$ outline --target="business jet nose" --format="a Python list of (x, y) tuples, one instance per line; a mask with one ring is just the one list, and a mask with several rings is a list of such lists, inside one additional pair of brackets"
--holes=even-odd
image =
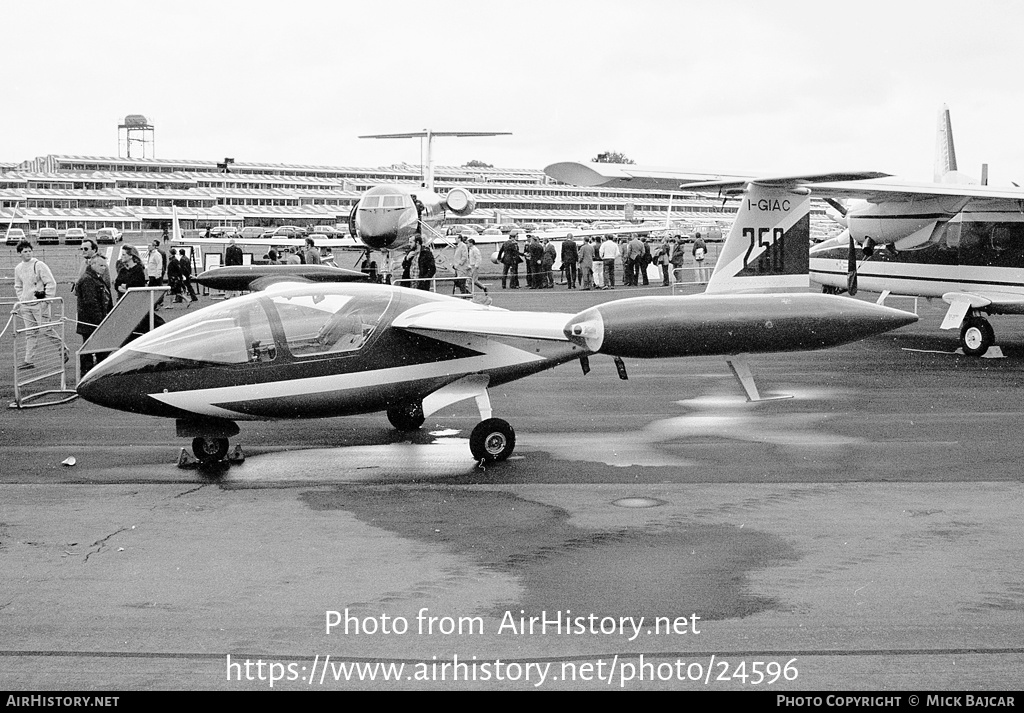
[(355, 227), (358, 237), (368, 246), (374, 249), (391, 249), (405, 245), (412, 236), (416, 234), (419, 217), (411, 196), (408, 192), (385, 186), (378, 186), (367, 191), (360, 200), (355, 211)]

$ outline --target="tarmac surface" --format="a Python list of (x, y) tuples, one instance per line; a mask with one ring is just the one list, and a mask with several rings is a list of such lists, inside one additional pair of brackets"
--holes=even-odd
[[(628, 689), (812, 691), (1019, 691), (1024, 667), (1024, 537), (1021, 450), (1024, 323), (1009, 317), (992, 319), (1005, 359), (974, 359), (956, 355), (956, 334), (938, 330), (945, 306), (920, 301), (921, 322), (892, 333), (828, 351), (750, 357), (760, 391), (794, 398), (749, 405), (722, 359), (625, 360), (630, 380), (620, 381), (610, 358), (592, 357), (589, 376), (573, 363), (490, 391), (494, 413), (514, 425), (519, 443), (510, 461), (481, 468), (469, 456), (468, 435), (477, 418), (469, 404), (457, 404), (438, 413), (415, 436), (396, 434), (383, 414), (337, 419), (241, 424), (245, 462), (215, 473), (179, 468), (174, 422), (111, 411), (83, 402), (0, 413), (0, 682), (9, 690)], [(662, 288), (576, 293), (492, 289), (498, 307), (573, 312), (604, 299), (669, 292)], [(9, 340), (3, 339), (1, 398), (12, 399)]]

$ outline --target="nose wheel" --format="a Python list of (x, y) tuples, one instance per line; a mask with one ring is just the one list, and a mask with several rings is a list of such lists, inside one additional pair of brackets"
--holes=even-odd
[(197, 437), (193, 439), (192, 446), (193, 452), (196, 458), (203, 464), (209, 464), (222, 461), (227, 456), (229, 448), (229, 442), (227, 438)]
[(515, 444), (515, 432), (509, 423), (501, 419), (491, 418), (483, 421), (474, 428), (470, 436), (470, 449), (473, 456), (476, 460), (489, 462), (502, 461), (508, 458), (514, 450)]

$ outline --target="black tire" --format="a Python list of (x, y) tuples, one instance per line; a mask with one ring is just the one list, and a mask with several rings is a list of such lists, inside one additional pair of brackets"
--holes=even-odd
[(421, 402), (413, 402), (400, 404), (388, 408), (387, 413), (388, 419), (395, 428), (401, 431), (411, 431), (419, 429), (424, 424), (425, 418)]
[(510, 424), (502, 419), (492, 418), (481, 422), (473, 430), (470, 436), (470, 449), (473, 456), (478, 461), (482, 460), (490, 462), (502, 461), (508, 458), (513, 452), (516, 440), (514, 431)]
[(193, 452), (195, 456), (200, 462), (207, 463), (212, 463), (222, 461), (227, 455), (229, 448), (229, 442), (227, 438), (219, 438), (197, 437), (193, 439), (192, 446)]
[(988, 320), (983, 317), (966, 317), (962, 324), (960, 335), (961, 346), (965, 355), (979, 357), (985, 354), (994, 341), (994, 331)]

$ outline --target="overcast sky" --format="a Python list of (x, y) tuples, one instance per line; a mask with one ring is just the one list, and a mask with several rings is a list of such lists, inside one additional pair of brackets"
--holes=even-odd
[(512, 137), (438, 139), (434, 158), (439, 165), (459, 165), (476, 158), (501, 167), (539, 168), (561, 160), (589, 160), (602, 151), (620, 151), (642, 165), (706, 171), (880, 170), (911, 178), (931, 179), (937, 115), (942, 104), (950, 106), (960, 170), (977, 176), (987, 162), (992, 183), (1024, 182), (1024, 151), (1019, 136), (1024, 116), (1024, 2), (990, 0), (849, 2), (636, 0), (309, 1), (159, 0), (3, 0), (3, 81), (0, 87), (0, 162), (17, 162), (47, 154), (118, 155), (118, 125), (127, 114), (144, 114), (155, 126), (155, 157), (369, 167), (421, 162), (419, 140), (359, 140), (361, 134), (435, 130), (509, 131)]

